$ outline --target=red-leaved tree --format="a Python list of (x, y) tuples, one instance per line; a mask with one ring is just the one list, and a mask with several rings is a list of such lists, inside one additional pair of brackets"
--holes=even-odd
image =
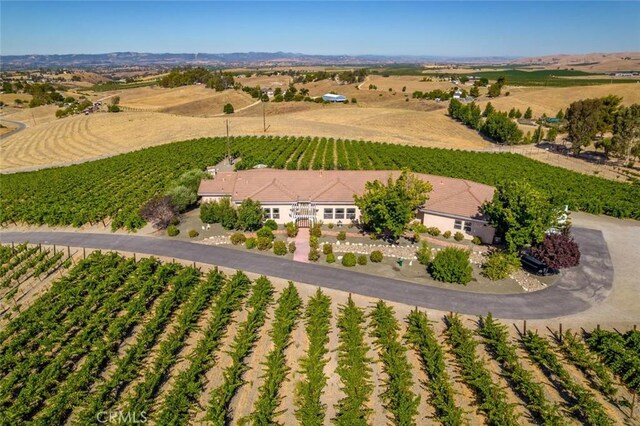
[(531, 249), (531, 253), (534, 257), (543, 262), (549, 267), (557, 269), (572, 267), (578, 265), (580, 261), (580, 251), (577, 243), (570, 236), (562, 234), (547, 234), (544, 239), (543, 242)]

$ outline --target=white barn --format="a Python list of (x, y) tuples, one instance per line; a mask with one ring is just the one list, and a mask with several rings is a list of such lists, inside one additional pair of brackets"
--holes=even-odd
[[(400, 175), (399, 171), (285, 170), (264, 168), (232, 172), (221, 172), (216, 174), (214, 179), (202, 180), (198, 192), (203, 202), (217, 201), (230, 196), (232, 203), (238, 205), (247, 198), (259, 201), (264, 209), (265, 217), (280, 223), (294, 222), (303, 227), (317, 222), (346, 224), (360, 219), (360, 211), (355, 205), (353, 197), (364, 193), (366, 182), (378, 180), (386, 183), (390, 175), (395, 179)], [(438, 227), (441, 231), (462, 232), (468, 240), (477, 235), (484, 243), (493, 242), (495, 231), (480, 211), (481, 204), (492, 199), (494, 191), (493, 187), (466, 180), (423, 174), (415, 174), (420, 178), (431, 183), (433, 189), (427, 201), (417, 213), (417, 219), (429, 227)]]

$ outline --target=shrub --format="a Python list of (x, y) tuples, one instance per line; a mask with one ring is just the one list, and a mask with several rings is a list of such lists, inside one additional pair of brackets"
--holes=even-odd
[(333, 229), (335, 225), (333, 223), (329, 223), (328, 226), (329, 229)]
[(180, 230), (174, 225), (169, 225), (167, 228), (167, 232), (168, 236), (172, 237), (177, 236), (180, 232)]
[(534, 257), (545, 263), (549, 267), (557, 269), (572, 267), (579, 264), (581, 254), (578, 245), (570, 236), (562, 234), (547, 234), (541, 244), (532, 248), (531, 253)]
[(256, 245), (258, 249), (258, 250), (262, 251), (271, 249), (272, 245), (272, 239), (271, 239), (267, 237), (258, 237), (256, 241)]
[(515, 270), (520, 266), (518, 255), (508, 253), (503, 251), (494, 250), (488, 254), (487, 259), (483, 265), (482, 274), (492, 280), (498, 280), (506, 278)]
[(234, 113), (234, 108), (231, 103), (228, 103), (224, 105), (223, 109), (223, 113), (226, 114), (230, 114)]
[(311, 249), (308, 256), (308, 260), (311, 261), (315, 262), (319, 260), (321, 255), (320, 256), (320, 252), (316, 249)]
[(322, 236), (321, 225), (320, 223), (315, 223), (310, 229), (310, 236), (314, 236), (318, 238)]
[(370, 252), (370, 258), (371, 262), (376, 263), (381, 263), (384, 257), (382, 252), (378, 250), (377, 250)]
[(333, 253), (333, 248), (331, 244), (330, 243), (327, 243), (323, 244), (323, 253), (326, 255)]
[(337, 240), (341, 241), (345, 241), (346, 239), (346, 232), (344, 231), (340, 231), (337, 235)]
[(273, 219), (269, 219), (264, 223), (264, 227), (271, 229), (272, 231), (276, 231), (278, 228), (278, 224)]
[(310, 236), (309, 241), (309, 245), (312, 249), (316, 249), (316, 251), (319, 247), (319, 244), (318, 237), (314, 236)]
[(346, 267), (353, 267), (355, 266), (357, 262), (357, 258), (355, 254), (350, 252), (343, 254), (342, 263), (342, 265)]
[(196, 203), (197, 199), (197, 192), (192, 190), (186, 186), (178, 185), (180, 186), (175, 186), (168, 190), (166, 195), (169, 196), (173, 204), (179, 212), (184, 212), (190, 206)]
[(188, 236), (191, 238), (195, 238), (199, 236), (199, 232), (194, 229), (192, 229), (188, 231)]
[(259, 201), (254, 201), (250, 198), (244, 199), (237, 209), (237, 219), (236, 228), (241, 230), (250, 231), (254, 231), (260, 228), (262, 224), (264, 216), (263, 209)]
[(410, 229), (416, 233), (426, 233), (428, 229), (424, 224), (418, 222), (414, 222), (411, 226)]
[(459, 231), (454, 234), (454, 240), (457, 241), (462, 241), (464, 238), (464, 234), (463, 234)]
[(274, 242), (273, 247), (273, 251), (275, 255), (282, 256), (286, 254), (287, 254), (287, 246), (285, 242), (280, 240), (279, 240)]
[(437, 254), (431, 263), (430, 268), (430, 272), (433, 278), (437, 280), (452, 283), (457, 283), (466, 285), (472, 279), (472, 268), (469, 261), (469, 252), (465, 250), (456, 248), (449, 247), (442, 250)]
[(420, 248), (417, 252), (416, 255), (418, 260), (420, 264), (425, 265), (429, 265), (431, 261), (431, 250), (428, 245), (426, 241), (423, 241)]
[(296, 224), (292, 222), (288, 222), (285, 226), (287, 233), (288, 237), (293, 238), (295, 238), (297, 236), (298, 232), (298, 228)]
[(250, 249), (248, 250), (255, 248), (257, 244), (257, 242), (256, 238), (252, 237), (246, 239), (245, 244), (246, 249)]
[(267, 238), (271, 241), (273, 241), (275, 237), (272, 230), (269, 228), (265, 226), (264, 226), (258, 230), (256, 234), (258, 238)]
[(232, 244), (234, 245), (238, 245), (246, 242), (247, 238), (244, 234), (239, 232), (236, 232), (231, 235), (230, 239)]
[(427, 233), (432, 236), (436, 236), (440, 235), (441, 231), (436, 227), (431, 227), (427, 228)]
[(451, 237), (451, 231), (446, 231), (442, 234), (443, 236), (443, 237), (447, 239)]
[(326, 257), (326, 262), (329, 263), (335, 263), (336, 259), (336, 257), (334, 253), (328, 253)]
[(289, 253), (293, 254), (296, 250), (296, 245), (293, 241), (289, 243), (288, 248)]
[(472, 243), (476, 245), (481, 245), (482, 243), (482, 241), (478, 236), (474, 236), (472, 240)]
[(203, 223), (208, 223), (208, 224), (220, 222), (219, 215), (219, 203), (215, 202), (209, 202), (207, 203), (202, 203), (200, 207), (200, 218)]
[(368, 260), (366, 255), (362, 254), (357, 257), (357, 261), (358, 265), (362, 265), (362, 266), (366, 265)]

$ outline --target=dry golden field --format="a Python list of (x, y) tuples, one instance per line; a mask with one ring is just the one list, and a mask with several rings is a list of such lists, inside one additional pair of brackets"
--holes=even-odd
[[(56, 106), (47, 106), (30, 109), (5, 108), (3, 119), (26, 122), (27, 129), (0, 141), (0, 171), (27, 169), (87, 160), (184, 139), (225, 134), (225, 119), (230, 120), (231, 134), (263, 134), (262, 107), (246, 93), (230, 91), (218, 93), (200, 85), (170, 89), (148, 87), (101, 93), (91, 96), (93, 100), (119, 95), (121, 106), (143, 110), (143, 112), (102, 113), (55, 119)], [(485, 149), (494, 147), (477, 133), (450, 119), (446, 114), (447, 103), (412, 99), (412, 91), (446, 90), (454, 86), (447, 82), (424, 82), (420, 76), (397, 76), (385, 77), (374, 75), (361, 84), (342, 85), (328, 80), (296, 86), (308, 88), (311, 96), (318, 96), (332, 91), (358, 100), (356, 104), (325, 105), (306, 102), (271, 102), (265, 105), (269, 135), (318, 136), (357, 139), (435, 147), (467, 149)], [(640, 103), (640, 84), (608, 85), (562, 88), (504, 87), (511, 95), (489, 100), (498, 110), (507, 111), (514, 106), (524, 112), (530, 105), (535, 115), (553, 115), (574, 100), (611, 94), (622, 96), (624, 104)], [(242, 84), (285, 88), (291, 79), (287, 76), (238, 78)], [(231, 102), (237, 112), (229, 116), (221, 115), (223, 104)], [(483, 109), (489, 99), (482, 96), (478, 102)], [(369, 84), (375, 84), (379, 90), (368, 90)], [(523, 130), (533, 132), (534, 128), (525, 126)]]

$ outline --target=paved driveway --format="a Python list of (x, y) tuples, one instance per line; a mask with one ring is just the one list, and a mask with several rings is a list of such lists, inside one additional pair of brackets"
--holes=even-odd
[(574, 237), (581, 247), (582, 257), (581, 266), (563, 272), (555, 285), (540, 291), (531, 293), (499, 295), (470, 293), (433, 287), (366, 274), (350, 270), (326, 267), (320, 264), (306, 264), (256, 253), (163, 238), (132, 235), (55, 232), (0, 232), (0, 241), (6, 243), (10, 241), (53, 244), (64, 246), (81, 247), (142, 253), (217, 265), (363, 295), (425, 308), (476, 315), (492, 312), (496, 317), (508, 319), (538, 319), (553, 318), (582, 312), (603, 301), (611, 292), (613, 280), (613, 269), (606, 243), (600, 231), (583, 228), (573, 228)]

